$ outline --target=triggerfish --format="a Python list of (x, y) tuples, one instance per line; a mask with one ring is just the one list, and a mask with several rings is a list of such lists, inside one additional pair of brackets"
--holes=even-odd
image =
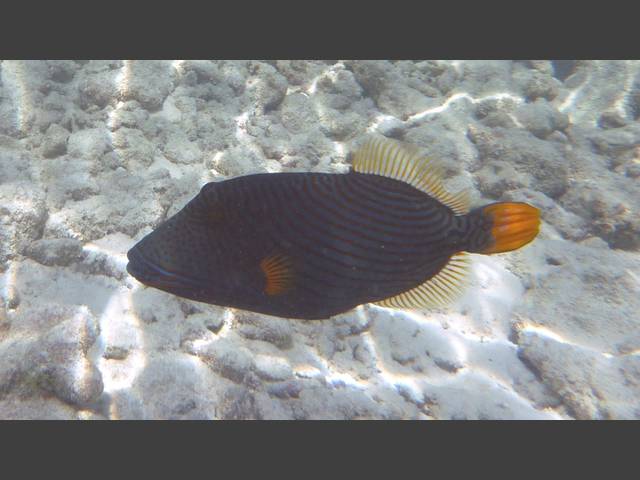
[(137, 243), (128, 253), (127, 271), (142, 283), (188, 299), (288, 318), (324, 319), (367, 303), (393, 308), (413, 309), (446, 304), (461, 292), (470, 264), (467, 252), (489, 254), (511, 251), (531, 242), (539, 231), (540, 211), (525, 203), (500, 202), (469, 210), (469, 195), (464, 191), (453, 195), (443, 187), (442, 166), (420, 155), (416, 147), (383, 138), (371, 138), (353, 154), (352, 168), (345, 174), (313, 173), (273, 173), (249, 175), (206, 184), (186, 206)]

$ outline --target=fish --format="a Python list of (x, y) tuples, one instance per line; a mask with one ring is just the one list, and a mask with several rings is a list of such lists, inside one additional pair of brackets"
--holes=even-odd
[(309, 320), (326, 319), (366, 304), (399, 309), (421, 309), (447, 305), (463, 292), (470, 272), (470, 253), (497, 254), (521, 248), (538, 236), (541, 211), (530, 204), (517, 202), (496, 202), (470, 210), (470, 197), (466, 189), (454, 194), (444, 187), (444, 170), (438, 162), (422, 155), (416, 146), (386, 138), (371, 137), (351, 155), (352, 165), (347, 173), (284, 172), (246, 175), (205, 184), (197, 195), (180, 210), (128, 250), (127, 272), (143, 284), (191, 300), (285, 318)]

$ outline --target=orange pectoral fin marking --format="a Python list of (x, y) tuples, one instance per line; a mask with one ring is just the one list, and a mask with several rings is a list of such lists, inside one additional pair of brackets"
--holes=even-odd
[(493, 221), (493, 226), (491, 231), (494, 241), (494, 243), (482, 252), (486, 254), (506, 252), (520, 248), (533, 240), (538, 235), (540, 224), (540, 211), (536, 208), (525, 203), (516, 203), (504, 202), (487, 206), (483, 209), (483, 213), (492, 217)]
[(265, 257), (260, 263), (260, 267), (265, 276), (266, 282), (264, 292), (268, 295), (277, 295), (282, 294), (289, 290), (293, 285), (294, 275), (292, 259), (288, 256), (283, 254), (275, 254)]

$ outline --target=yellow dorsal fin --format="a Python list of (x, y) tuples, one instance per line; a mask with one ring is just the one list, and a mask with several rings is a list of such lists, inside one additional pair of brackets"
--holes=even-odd
[(265, 285), (264, 292), (268, 295), (278, 295), (284, 293), (290, 289), (293, 285), (294, 274), (293, 269), (293, 262), (289, 256), (282, 254), (276, 254), (265, 257), (260, 263), (260, 267), (265, 276)]
[(468, 255), (464, 251), (453, 255), (449, 261), (440, 272), (419, 286), (395, 296), (373, 303), (377, 305), (390, 308), (413, 309), (442, 306), (452, 302), (455, 298), (461, 294), (465, 285), (470, 263)]
[(468, 214), (470, 201), (467, 190), (463, 190), (455, 194), (448, 192), (443, 185), (443, 168), (435, 162), (421, 155), (418, 149), (411, 145), (384, 138), (375, 137), (369, 139), (355, 152), (353, 160), (353, 168), (356, 172), (384, 176), (405, 182), (435, 198), (453, 210), (456, 215)]

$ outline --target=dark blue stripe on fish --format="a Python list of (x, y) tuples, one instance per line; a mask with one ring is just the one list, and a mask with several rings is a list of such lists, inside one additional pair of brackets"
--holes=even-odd
[[(336, 190), (340, 197), (350, 204), (359, 209), (359, 213), (368, 218), (377, 218), (373, 215), (387, 214), (388, 210), (381, 203), (374, 198), (366, 198), (356, 195), (350, 185), (340, 182), (336, 182), (335, 186)], [(442, 219), (446, 213), (440, 214), (440, 208), (432, 212), (431, 209), (427, 213), (423, 212), (417, 212), (413, 215), (400, 214), (394, 215), (393, 219), (386, 222), (387, 225), (405, 228), (412, 224), (416, 227), (420, 227), (431, 228), (434, 220), (430, 214), (437, 215)]]
[[(426, 248), (433, 239), (440, 241), (443, 235), (442, 229), (434, 235), (430, 229), (420, 228), (413, 222), (407, 222), (403, 229), (388, 226), (388, 220), (396, 217), (392, 213), (386, 216), (380, 216), (367, 222), (363, 221), (362, 212), (353, 211), (353, 203), (344, 202), (339, 193), (334, 191), (332, 195), (317, 195), (315, 191), (304, 190), (318, 206), (316, 214), (324, 216), (323, 220), (333, 223), (364, 238), (368, 238), (379, 242), (381, 238), (386, 238), (390, 236), (394, 239), (394, 243), (404, 250), (413, 247)], [(429, 210), (435, 210), (432, 219), (434, 223), (438, 221), (438, 212), (430, 205), (425, 208), (424, 215), (429, 216)], [(411, 238), (412, 241), (408, 241), (403, 238)]]
[[(323, 234), (328, 236), (330, 241), (337, 239), (350, 244), (349, 246), (353, 248), (353, 239), (349, 238), (345, 240), (335, 233), (335, 230), (328, 231), (320, 221), (309, 228), (309, 223), (315, 223), (315, 218), (322, 209), (313, 209), (313, 207), (309, 207), (310, 200), (308, 196), (298, 197), (294, 197), (293, 192), (285, 192), (284, 188), (275, 193), (284, 196), (278, 201), (284, 201), (285, 198), (294, 199), (291, 203), (293, 208), (284, 213), (285, 215), (294, 217), (286, 228), (289, 229), (293, 228), (300, 233), (300, 229), (308, 228), (308, 230), (313, 232), (314, 237), (312, 240), (317, 241), (321, 239)], [(361, 250), (357, 250), (342, 249), (340, 253), (347, 255), (351, 255), (357, 258), (363, 258), (362, 255), (355, 254), (355, 252), (367, 253), (371, 253), (370, 246), (361, 246)], [(372, 255), (365, 256), (364, 259), (368, 261), (381, 261), (374, 251)], [(311, 209), (308, 211), (295, 210), (301, 206)], [(335, 251), (335, 246), (323, 244), (324, 245)], [(269, 197), (263, 195), (265, 199)], [(306, 223), (306, 227), (301, 226)], [(415, 267), (419, 268), (419, 264)]]
[[(328, 174), (259, 174), (208, 184), (186, 207), (138, 244), (147, 259), (158, 267), (155, 275), (173, 280), (163, 283), (149, 278), (148, 284), (192, 299), (283, 316), (302, 318), (323, 318), (364, 303), (394, 296), (417, 286), (439, 271), (454, 251), (447, 245), (446, 234), (453, 222), (450, 210), (423, 192), (401, 182), (383, 177), (352, 172), (344, 175)], [(291, 284), (285, 291), (267, 294), (267, 280), (260, 262), (275, 255), (285, 257)], [(184, 279), (167, 275), (177, 271)]]
[(355, 193), (378, 201), (382, 201), (389, 206), (412, 213), (422, 214), (421, 206), (425, 200), (424, 193), (407, 184), (401, 182), (397, 180), (373, 175), (357, 173), (352, 173), (348, 178), (350, 186)]
[[(313, 210), (304, 212), (305, 198), (294, 198), (291, 207), (279, 220), (287, 221), (286, 230), (295, 232), (299, 238), (304, 239), (306, 243), (314, 245), (314, 249), (309, 253), (316, 253), (324, 249), (323, 259), (330, 260), (344, 267), (355, 266), (365, 269), (371, 273), (387, 273), (397, 271), (397, 260), (381, 260), (372, 249), (361, 248), (345, 239), (339, 237), (336, 233), (326, 229), (326, 225), (316, 223)], [(392, 268), (379, 268), (379, 265), (390, 265)]]
[[(351, 258), (347, 262), (345, 257), (349, 257), (349, 252), (343, 252), (343, 255), (336, 255), (335, 250), (330, 246), (321, 253), (317, 247), (317, 237), (307, 236), (305, 241), (299, 242), (293, 239), (294, 245), (306, 251), (305, 261), (314, 263), (314, 267), (325, 272), (333, 277), (345, 278), (349, 280), (371, 280), (373, 275), (375, 280), (390, 282), (397, 280), (401, 282), (411, 279), (413, 281), (421, 276), (419, 272), (424, 267), (420, 264), (426, 260), (432, 261), (433, 256), (438, 257), (443, 253), (437, 250), (431, 255), (413, 258), (395, 264), (394, 270), (384, 270), (371, 266), (378, 264), (378, 259), (360, 263), (357, 258)], [(297, 223), (298, 216), (286, 223), (281, 230), (299, 232), (300, 227)], [(309, 241), (313, 241), (314, 249), (309, 248)], [(361, 274), (357, 276), (351, 275), (354, 273)]]

